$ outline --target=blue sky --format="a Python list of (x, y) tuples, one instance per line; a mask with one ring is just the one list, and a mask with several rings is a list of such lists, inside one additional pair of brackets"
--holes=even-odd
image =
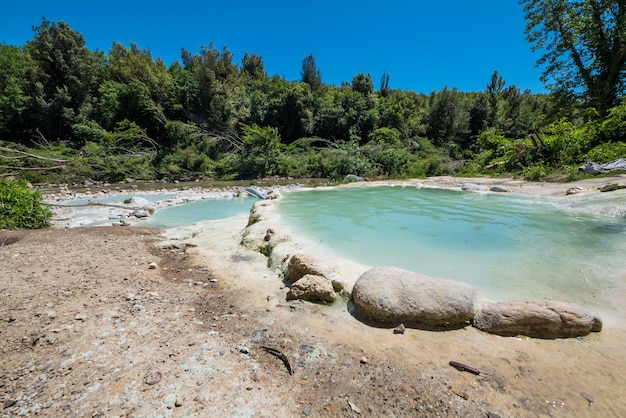
[(113, 0), (107, 1), (7, 1), (0, 16), (0, 42), (12, 45), (22, 45), (33, 37), (32, 26), (40, 25), (42, 16), (52, 21), (64, 21), (84, 36), (88, 47), (108, 52), (114, 40), (129, 46), (131, 41), (151, 51), (153, 57), (160, 57), (168, 64), (180, 58), (181, 47), (198, 54), (201, 46), (212, 42), (219, 49), (226, 45), (234, 55), (235, 62), (240, 63), (245, 51), (262, 56), (268, 74), (282, 76), (289, 80), (300, 80), (303, 57), (313, 53), (324, 82), (338, 85), (343, 81), (350, 81), (359, 72), (370, 73), (378, 89), (383, 71), (390, 75), (390, 87), (426, 93), (446, 87), (467, 91), (483, 91), (495, 69), (507, 83), (538, 94), (545, 91), (539, 79), (540, 69), (534, 67), (539, 55), (532, 52), (524, 34), (525, 21), (522, 8), (516, 0), (463, 0), (429, 1), (421, 0), (355, 1), (329, 0), (303, 1), (262, 1), (240, 0), (168, 2), (152, 1)]

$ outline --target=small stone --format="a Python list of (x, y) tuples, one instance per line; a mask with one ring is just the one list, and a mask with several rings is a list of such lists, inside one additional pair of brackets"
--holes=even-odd
[(305, 416), (309, 416), (310, 415), (312, 411), (312, 407), (308, 406), (304, 408), (303, 413)]
[(149, 375), (145, 376), (144, 380), (145, 384), (150, 385), (154, 385), (160, 382), (162, 378), (162, 374), (160, 372), (156, 372)]
[(360, 414), (361, 412), (360, 408), (358, 408), (355, 404), (350, 401), (348, 401), (348, 403), (353, 412), (357, 413), (355, 414)]
[(240, 347), (239, 350), (240, 353), (245, 354), (250, 354), (250, 352), (249, 348), (245, 347)]
[(53, 311), (51, 311), (47, 313), (48, 318), (51, 319), (55, 319), (57, 317), (57, 313)]
[(363, 364), (367, 364), (368, 362), (368, 358), (364, 356), (362, 358), (361, 356), (360, 363)]
[(7, 399), (4, 401), (4, 405), (3, 405), (5, 409), (9, 408), (13, 406), (17, 403), (17, 400), (13, 399)]
[(156, 269), (157, 267), (157, 263), (155, 262), (151, 262), (148, 264), (148, 268), (151, 269)]
[(400, 324), (400, 325), (395, 328), (394, 327), (393, 333), (396, 334), (404, 334), (406, 329), (404, 325), (405, 324)]

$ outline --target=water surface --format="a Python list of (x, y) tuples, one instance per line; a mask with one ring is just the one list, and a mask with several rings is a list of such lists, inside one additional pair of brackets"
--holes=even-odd
[[(532, 298), (567, 300), (603, 310), (611, 308), (611, 296), (616, 289), (623, 289), (626, 269), (626, 221), (623, 216), (587, 214), (581, 202), (565, 205), (560, 201), (543, 198), (457, 192), (448, 190), (382, 186), (356, 188), (320, 189), (290, 192), (277, 205), (284, 221), (294, 233), (309, 237), (330, 248), (339, 255), (369, 266), (390, 265), (429, 275), (465, 281), (477, 288), (482, 295), (493, 300)], [(626, 204), (626, 195), (622, 195), (621, 205)]]

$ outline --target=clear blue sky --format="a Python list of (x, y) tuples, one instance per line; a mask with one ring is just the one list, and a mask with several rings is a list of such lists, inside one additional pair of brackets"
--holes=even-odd
[(12, 0), (6, 3), (0, 16), (0, 42), (12, 45), (22, 45), (33, 37), (32, 26), (40, 25), (42, 16), (52, 21), (64, 21), (83, 35), (89, 48), (107, 52), (115, 40), (128, 46), (133, 42), (151, 51), (154, 57), (160, 57), (168, 64), (180, 58), (181, 47), (198, 54), (201, 46), (212, 42), (219, 49), (226, 45), (239, 65), (245, 51), (262, 56), (268, 75), (278, 74), (289, 80), (300, 80), (303, 57), (313, 53), (324, 82), (338, 85), (343, 81), (350, 81), (359, 72), (370, 73), (378, 89), (383, 72), (390, 74), (390, 87), (426, 93), (447, 87), (467, 91), (483, 91), (495, 69), (511, 85), (537, 93), (545, 91), (539, 79), (540, 71), (535, 65), (538, 55), (532, 52), (523, 32), (525, 23), (522, 7), (514, 0), (458, 0), (436, 1), (416, 0), (358, 1), (326, 0), (304, 1), (240, 0), (167, 2), (153, 1), (113, 0), (105, 2), (89, 1)]

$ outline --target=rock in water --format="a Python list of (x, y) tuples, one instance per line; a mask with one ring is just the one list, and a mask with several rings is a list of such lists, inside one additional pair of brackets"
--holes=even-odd
[(367, 271), (356, 281), (353, 290), (354, 313), (361, 319), (379, 324), (393, 326), (402, 323), (407, 327), (422, 328), (442, 328), (464, 326), (472, 319), (480, 307), (481, 299), (477, 291), (467, 283), (431, 277), (393, 267), (378, 267)]
[(562, 301), (510, 301), (488, 304), (474, 318), (473, 325), (480, 330), (497, 335), (506, 336), (524, 335), (530, 337), (550, 339), (555, 338), (567, 338), (587, 335), (591, 332), (599, 332), (602, 328), (602, 320), (591, 312), (575, 304)]

